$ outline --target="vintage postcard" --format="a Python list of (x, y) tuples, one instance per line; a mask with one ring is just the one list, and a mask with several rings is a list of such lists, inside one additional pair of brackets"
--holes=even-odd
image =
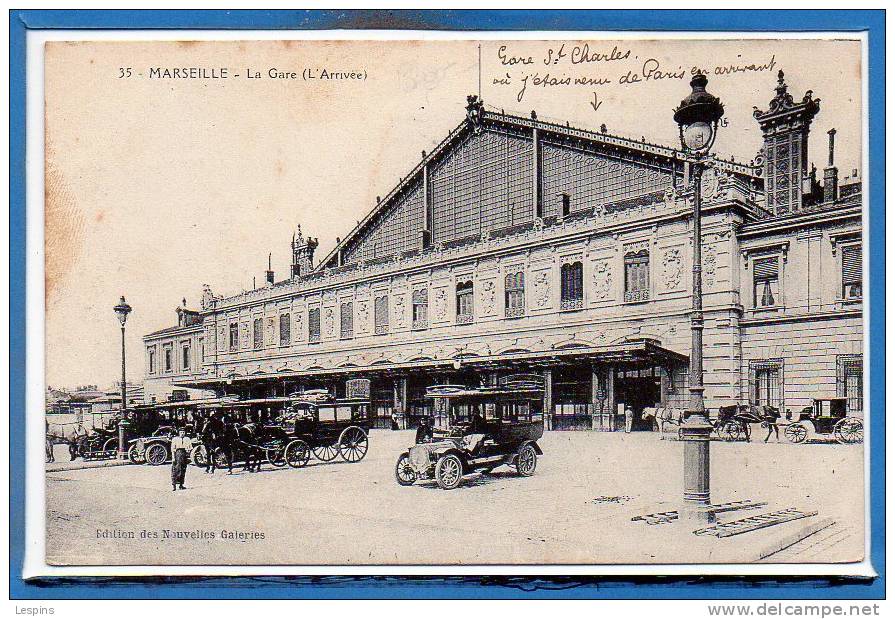
[(596, 573), (607, 567), (646, 566), (649, 573), (750, 565), (754, 573), (867, 573), (866, 434), (872, 414), (865, 401), (866, 41), (856, 35), (739, 36), (584, 33), (395, 38), (333, 35), (330, 39), (49, 40), (43, 45), (45, 398), (37, 412), (46, 441), (41, 530), (30, 556), (35, 573), (91, 573), (115, 567), (159, 574), (183, 565), (197, 574), (262, 568), (298, 573), (379, 568), (405, 574), (425, 568)]

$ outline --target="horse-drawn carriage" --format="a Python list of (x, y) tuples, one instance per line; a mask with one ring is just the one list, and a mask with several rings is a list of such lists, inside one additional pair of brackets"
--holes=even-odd
[(789, 441), (796, 444), (801, 443), (811, 437), (822, 436), (833, 436), (837, 442), (844, 444), (862, 443), (863, 439), (863, 422), (860, 418), (847, 416), (847, 399), (842, 397), (835, 398), (814, 399), (811, 405), (807, 406), (796, 414), (787, 413), (787, 418), (791, 421), (784, 430), (784, 434)]
[(403, 486), (410, 486), (418, 480), (434, 479), (441, 489), (453, 489), (459, 486), (464, 476), (474, 472), (489, 472), (502, 464), (514, 467), (519, 475), (525, 477), (533, 475), (537, 464), (537, 456), (543, 453), (537, 443), (543, 434), (543, 378), (537, 375), (515, 375), (503, 379), (499, 385), (473, 388), (457, 385), (441, 385), (430, 387), (425, 395), (435, 401), (436, 420), (444, 419), (446, 427), (435, 428), (429, 436), (419, 431), (417, 443), (398, 457), (395, 470), (396, 481)]
[(768, 430), (767, 440), (776, 429), (780, 414), (778, 409), (770, 406), (748, 405), (739, 404), (720, 407), (718, 417), (713, 426), (715, 434), (722, 440), (732, 442), (743, 438), (747, 441), (751, 441), (751, 424), (760, 424), (762, 428)]
[(294, 468), (301, 468), (309, 462), (312, 453), (319, 461), (328, 462), (339, 456), (346, 462), (353, 463), (363, 460), (368, 450), (369, 400), (364, 398), (334, 399), (326, 391), (308, 391), (298, 396), (281, 420), (282, 426), (289, 438), (282, 452), (284, 463)]
[(104, 426), (95, 428), (85, 435), (78, 438), (71, 447), (73, 459), (79, 455), (85, 460), (105, 460), (117, 458), (119, 440), (118, 431), (118, 425), (119, 421), (117, 417), (111, 417)]
[[(262, 460), (277, 468), (287, 466), (300, 468), (308, 464), (312, 454), (321, 461), (330, 462), (340, 455), (345, 462), (357, 462), (364, 458), (368, 450), (369, 398), (334, 399), (327, 390), (310, 390), (288, 396), (216, 404), (207, 408), (202, 417), (217, 420), (217, 429), (198, 428), (198, 436), (204, 443), (197, 446), (190, 455), (194, 464), (205, 468), (207, 461), (205, 444), (212, 444), (215, 467), (232, 469), (233, 462), (243, 462), (246, 470), (254, 470), (260, 467)], [(276, 413), (259, 415), (259, 407)]]

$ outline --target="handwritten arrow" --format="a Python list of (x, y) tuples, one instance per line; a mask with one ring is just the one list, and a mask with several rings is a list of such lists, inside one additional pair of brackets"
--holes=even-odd
[(599, 101), (596, 92), (593, 93), (594, 97), (594, 98), (593, 102), (590, 102), (591, 107), (593, 108), (595, 112), (598, 111), (599, 107), (602, 105), (602, 101)]

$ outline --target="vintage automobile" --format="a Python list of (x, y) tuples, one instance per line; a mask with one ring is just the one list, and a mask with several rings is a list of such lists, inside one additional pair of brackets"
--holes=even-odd
[(833, 436), (837, 442), (844, 444), (861, 443), (863, 439), (863, 422), (860, 418), (847, 416), (847, 399), (843, 397), (832, 398), (814, 399), (811, 405), (794, 414), (788, 412), (787, 417), (791, 422), (784, 428), (784, 434), (789, 441), (796, 444), (804, 442), (808, 438), (816, 436)]
[(427, 437), (399, 456), (395, 470), (396, 481), (403, 486), (413, 485), (417, 480), (435, 480), (441, 489), (454, 489), (460, 485), (464, 476), (477, 472), (488, 473), (502, 465), (513, 466), (521, 477), (534, 475), (537, 464), (537, 456), (544, 454), (536, 441), (543, 436), (543, 403), (544, 385), (542, 377), (535, 375), (513, 375), (501, 380), (498, 385), (473, 388), (456, 385), (439, 385), (430, 387), (425, 396), (434, 400), (435, 418), (446, 420), (445, 427), (433, 429), (431, 438)]

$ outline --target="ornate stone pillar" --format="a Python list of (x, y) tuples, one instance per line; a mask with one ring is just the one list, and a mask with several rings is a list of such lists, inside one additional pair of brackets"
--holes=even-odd
[(552, 369), (547, 369), (543, 370), (544, 386), (543, 413), (545, 430), (553, 430), (553, 392)]
[(400, 377), (394, 379), (393, 383), (394, 387), (394, 411), (397, 417), (397, 421), (399, 429), (406, 429), (407, 425), (407, 410), (408, 382), (406, 377)]

